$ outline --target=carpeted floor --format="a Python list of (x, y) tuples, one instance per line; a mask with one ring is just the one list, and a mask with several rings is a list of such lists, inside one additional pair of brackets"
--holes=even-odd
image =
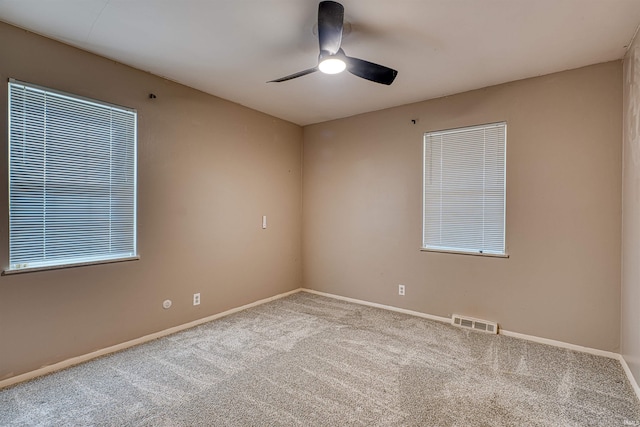
[(618, 361), (510, 338), (463, 330), (445, 324), (305, 293), (297, 294), (229, 316), (189, 330), (0, 391), (0, 426), (427, 426), (640, 426), (640, 406)]

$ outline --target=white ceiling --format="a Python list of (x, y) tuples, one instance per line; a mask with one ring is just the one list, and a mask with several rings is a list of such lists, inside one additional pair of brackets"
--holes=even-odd
[(346, 54), (397, 69), (399, 75), (391, 86), (379, 85), (345, 73), (333, 76), (316, 73), (283, 83), (265, 82), (317, 65), (318, 47), (313, 27), (317, 19), (318, 0), (0, 0), (0, 20), (293, 122), (304, 125), (442, 96), (510, 81), (622, 58), (640, 22), (640, 0), (343, 0), (345, 19), (351, 23), (351, 32), (342, 39)]

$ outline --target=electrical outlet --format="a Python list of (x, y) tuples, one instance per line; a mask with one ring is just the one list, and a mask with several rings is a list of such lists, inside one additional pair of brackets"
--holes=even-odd
[(400, 296), (404, 296), (405, 294), (405, 285), (400, 284), (399, 286), (398, 284), (398, 293)]
[(200, 293), (194, 293), (193, 296), (193, 306), (200, 305)]

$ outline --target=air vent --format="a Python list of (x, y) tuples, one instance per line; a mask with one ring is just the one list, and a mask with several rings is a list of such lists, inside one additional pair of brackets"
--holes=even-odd
[(471, 329), (487, 333), (496, 334), (498, 330), (498, 326), (496, 322), (493, 322), (454, 314), (452, 317), (452, 324), (464, 328)]

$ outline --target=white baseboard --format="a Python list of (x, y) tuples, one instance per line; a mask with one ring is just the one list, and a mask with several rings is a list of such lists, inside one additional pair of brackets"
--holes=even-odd
[[(122, 343), (69, 359), (0, 381), (0, 389), (63, 369), (112, 353), (119, 351), (188, 329), (223, 317), (291, 295), (302, 291), (352, 303), (402, 313), (445, 323), (450, 323), (450, 318), (438, 316), (401, 308), (337, 295), (304, 288), (300, 288), (267, 298), (184, 324), (170, 328)], [(525, 340), (549, 345), (618, 360), (621, 364), (636, 395), (640, 401), (640, 388), (622, 354), (577, 345), (515, 332), (499, 329), (499, 334)]]
[(112, 353), (119, 351), (185, 330), (229, 315), (285, 297), (301, 291), (301, 287), (294, 290), (263, 299), (235, 308), (197, 320), (173, 327), (105, 348), (49, 365), (40, 368), (29, 372), (5, 379), (0, 381), (0, 389), (63, 369)]
[(373, 307), (406, 314), (431, 320), (447, 323), (451, 323), (451, 319), (449, 318), (433, 315), (415, 311), (409, 310), (387, 305), (341, 296), (305, 288), (301, 288), (302, 291), (339, 300), (353, 303), (361, 305)]
[[(499, 328), (498, 333), (503, 335), (563, 348), (596, 355), (610, 358), (619, 359), (620, 355), (617, 353), (596, 349), (539, 337), (510, 331)], [(302, 288), (302, 291), (362, 305), (369, 306), (402, 313), (450, 324), (452, 319), (446, 317), (438, 316), (391, 306), (366, 301), (318, 291), (304, 288)]]
[[(638, 399), (640, 400), (640, 388), (637, 382), (622, 355), (618, 353), (587, 347), (550, 339), (504, 330), (499, 327), (499, 334), (529, 341), (595, 355), (615, 359), (619, 361)], [(441, 322), (448, 323), (452, 322), (449, 318), (438, 316), (428, 314), (400, 308), (332, 294), (304, 288), (301, 288), (302, 291), (331, 298), (363, 305), (403, 313)]]
[(619, 360), (622, 366), (623, 370), (624, 370), (631, 385), (637, 396), (639, 400), (640, 398), (640, 388), (626, 361), (620, 353), (618, 359)]
[(590, 354), (615, 359), (619, 359), (619, 355), (618, 353), (582, 346), (555, 340), (529, 335), (510, 331), (502, 329), (499, 329), (499, 334), (507, 336), (552, 346)]

